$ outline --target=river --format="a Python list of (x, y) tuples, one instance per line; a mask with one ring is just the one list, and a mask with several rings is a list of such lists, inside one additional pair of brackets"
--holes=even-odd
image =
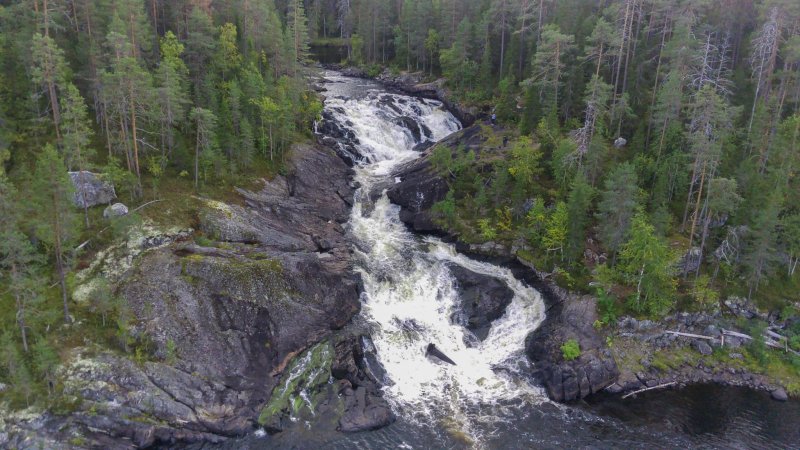
[[(260, 433), (226, 444), (222, 448), (442, 449), (449, 448), (511, 449), (538, 448), (799, 448), (800, 403), (774, 403), (767, 394), (742, 389), (698, 385), (678, 391), (651, 392), (632, 400), (602, 395), (568, 406), (550, 402), (540, 388), (530, 381), (528, 362), (523, 352), (525, 336), (544, 320), (544, 305), (539, 293), (518, 280), (507, 269), (467, 258), (436, 238), (414, 235), (399, 221), (399, 209), (385, 195), (369, 196), (374, 187), (386, 182), (395, 167), (420, 156), (413, 148), (423, 141), (436, 141), (460, 129), (460, 123), (436, 101), (419, 99), (386, 91), (380, 84), (367, 80), (343, 77), (334, 72), (326, 72), (325, 112), (348, 134), (355, 148), (341, 150), (359, 160), (355, 178), (363, 187), (357, 192), (349, 225), (356, 251), (356, 267), (364, 281), (362, 317), (370, 325), (377, 354), (388, 378), (385, 395), (399, 419), (393, 424), (377, 431), (352, 434), (319, 432), (307, 423), (270, 437)], [(515, 294), (504, 316), (494, 322), (485, 341), (472, 340), (465, 329), (452, 320), (458, 298), (449, 268), (456, 265), (503, 280)], [(431, 341), (458, 364), (453, 366), (425, 356), (425, 347)], [(414, 119), (411, 127), (404, 117)]]

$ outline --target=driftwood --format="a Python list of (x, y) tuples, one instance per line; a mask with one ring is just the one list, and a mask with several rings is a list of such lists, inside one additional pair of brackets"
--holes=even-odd
[(651, 387), (649, 387), (634, 391), (624, 395), (622, 398), (623, 399), (633, 396), (637, 394), (652, 390), (664, 388), (677, 384), (677, 381), (672, 381), (674, 382), (670, 382), (655, 386)]
[(689, 337), (701, 339), (712, 340), (712, 341), (717, 340), (717, 338), (710, 336), (701, 335), (689, 333), (680, 332), (676, 331), (666, 331), (666, 334), (667, 333), (679, 336)]

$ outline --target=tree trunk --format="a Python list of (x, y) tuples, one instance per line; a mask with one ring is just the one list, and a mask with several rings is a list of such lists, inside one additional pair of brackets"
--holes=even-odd
[(199, 163), (200, 141), (200, 136), (201, 134), (200, 129), (200, 125), (198, 122), (196, 125), (197, 128), (196, 133), (196, 142), (194, 172), (194, 178), (195, 190), (198, 190), (199, 186)]

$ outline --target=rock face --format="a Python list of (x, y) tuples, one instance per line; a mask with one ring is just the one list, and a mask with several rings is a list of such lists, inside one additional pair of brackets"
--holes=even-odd
[[(41, 440), (68, 442), (71, 437), (81, 436), (90, 448), (128, 448), (180, 441), (217, 441), (249, 431), (295, 357), (349, 323), (359, 310), (360, 281), (350, 268), (350, 248), (341, 224), (347, 221), (353, 189), (348, 186), (349, 168), (332, 152), (320, 147), (299, 145), (292, 150), (289, 174), (266, 183), (260, 192), (241, 191), (246, 206), (229, 206), (211, 201), (199, 215), (201, 228), (220, 244), (211, 248), (181, 241), (145, 251), (125, 274), (117, 293), (127, 304), (131, 313), (129, 351), (146, 356), (140, 365), (110, 352), (79, 351), (71, 357), (62, 372), (64, 395), (82, 399), (79, 408), (67, 417), (48, 417), (35, 433)], [(378, 389), (371, 388), (375, 398), (363, 396), (353, 403), (350, 428), (380, 426), (392, 412), (382, 409)], [(25, 435), (26, 424), (15, 424), (17, 436)]]
[(80, 208), (89, 207), (102, 204), (108, 204), (116, 198), (116, 195), (113, 184), (107, 181), (101, 180), (98, 174), (86, 171), (69, 172), (70, 178), (75, 188), (75, 193), (73, 199), (74, 205)]
[(462, 324), (482, 341), (487, 338), (492, 322), (501, 317), (505, 312), (506, 307), (510, 304), (514, 296), (514, 292), (501, 280), (493, 277), (477, 273), (456, 265), (449, 267), (450, 272), (457, 281), (457, 288), (462, 309), (454, 315), (455, 321)]
[(388, 189), (387, 194), (390, 200), (401, 207), (400, 220), (407, 224), (416, 231), (427, 232), (438, 231), (439, 227), (434, 222), (430, 211), (434, 204), (444, 199), (449, 189), (446, 178), (436, 171), (431, 162), (430, 156), (436, 147), (443, 146), (449, 149), (452, 153), (473, 151), (480, 152), (483, 142), (479, 126), (472, 126), (455, 133), (442, 140), (429, 149), (425, 150), (422, 157), (400, 167), (393, 175), (402, 181), (393, 185)]
[[(615, 361), (592, 324), (597, 318), (595, 298), (570, 295), (556, 287), (552, 287), (551, 292), (545, 292), (555, 303), (551, 304), (547, 312), (548, 317), (538, 329), (529, 334), (526, 340), (526, 353), (535, 365), (534, 376), (542, 382), (550, 398), (562, 402), (576, 400), (600, 391), (615, 382), (619, 374)], [(571, 339), (577, 340), (582, 354), (576, 359), (569, 362), (564, 359), (561, 346)]]

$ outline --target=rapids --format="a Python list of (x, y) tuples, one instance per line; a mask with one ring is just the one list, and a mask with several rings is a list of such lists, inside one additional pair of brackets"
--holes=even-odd
[[(326, 72), (323, 134), (336, 135), (340, 153), (356, 162), (356, 179), (362, 186), (356, 196), (349, 225), (356, 253), (356, 267), (364, 281), (361, 319), (369, 324), (377, 355), (386, 372), (385, 396), (397, 415), (396, 423), (376, 431), (348, 434), (322, 429), (307, 421), (270, 437), (262, 432), (221, 444), (201, 444), (194, 449), (432, 449), (459, 448), (498, 449), (624, 448), (661, 449), (710, 448), (798, 448), (800, 444), (800, 402), (777, 403), (768, 399), (770, 395), (745, 389), (714, 386), (692, 386), (683, 390), (647, 393), (634, 400), (601, 394), (570, 406), (554, 404), (527, 378), (530, 371), (523, 349), (525, 336), (544, 320), (544, 304), (537, 292), (514, 278), (507, 269), (467, 258), (436, 238), (415, 236), (399, 221), (399, 209), (384, 195), (374, 195), (374, 187), (384, 186), (395, 167), (420, 156), (414, 147), (442, 139), (462, 126), (438, 102), (391, 93), (373, 81), (343, 77), (334, 72)], [(494, 322), (486, 340), (470, 347), (466, 329), (450, 320), (458, 300), (449, 268), (454, 264), (504, 280), (515, 295), (504, 316)], [(433, 343), (455, 362), (455, 366), (424, 356), (427, 343)]]

